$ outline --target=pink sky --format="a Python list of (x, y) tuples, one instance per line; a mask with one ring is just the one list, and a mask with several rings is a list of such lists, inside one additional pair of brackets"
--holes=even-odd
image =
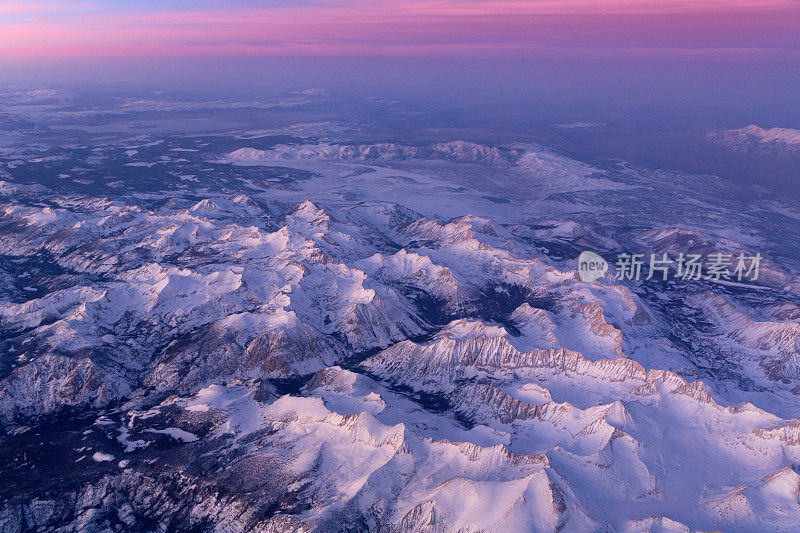
[(511, 57), (545, 53), (612, 54), (735, 54), (796, 53), (800, 47), (800, 2), (796, 0), (615, 0), (486, 0), (415, 0), (400, 2), (381, 0), (319, 0), (294, 4), (287, 2), (225, 2), (210, 0), (187, 6), (186, 2), (5, 1), (0, 0), (0, 55), (8, 57), (47, 56), (93, 57), (110, 56), (297, 55), (361, 55)]

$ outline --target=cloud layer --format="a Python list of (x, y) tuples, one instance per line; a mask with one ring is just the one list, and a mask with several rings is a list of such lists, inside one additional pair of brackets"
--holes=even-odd
[(128, 3), (124, 2), (50, 1), (0, 1), (0, 56), (43, 56), (101, 57), (106, 56), (351, 55), (513, 57), (537, 54), (728, 54), (796, 53), (800, 48), (800, 3), (786, 0), (747, 1), (739, 0), (488, 0), (415, 0), (399, 2), (356, 0), (315, 0), (307, 2), (227, 2), (209, 0), (191, 3), (176, 1)]

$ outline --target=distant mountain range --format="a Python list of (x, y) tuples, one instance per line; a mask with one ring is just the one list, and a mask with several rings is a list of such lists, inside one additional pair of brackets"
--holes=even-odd
[(709, 134), (709, 140), (713, 143), (720, 145), (735, 151), (749, 153), (759, 153), (796, 158), (800, 158), (800, 130), (780, 128), (763, 129), (753, 124), (744, 128), (720, 131)]

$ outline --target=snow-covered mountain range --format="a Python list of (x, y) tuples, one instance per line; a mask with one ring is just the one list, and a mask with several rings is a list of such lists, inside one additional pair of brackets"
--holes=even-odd
[[(797, 531), (800, 520), (800, 271), (788, 234), (800, 225), (797, 206), (752, 203), (746, 210), (708, 192), (722, 187), (715, 178), (584, 163), (534, 145), (465, 142), (407, 143), (286, 140), (256, 145), (256, 135), (136, 138), (88, 149), (77, 145), (41, 152), (16, 147), (0, 151), (4, 181), (0, 182), (0, 464), (0, 530), (351, 531)], [(759, 283), (623, 281), (610, 275), (593, 282), (581, 282), (574, 259), (586, 248), (612, 259), (615, 253), (763, 253)]]
[(740, 129), (724, 130), (710, 134), (709, 139), (714, 143), (739, 152), (752, 153), (763, 153), (782, 156), (795, 157), (800, 156), (800, 130), (785, 128), (773, 128), (765, 129), (755, 125), (751, 125)]

